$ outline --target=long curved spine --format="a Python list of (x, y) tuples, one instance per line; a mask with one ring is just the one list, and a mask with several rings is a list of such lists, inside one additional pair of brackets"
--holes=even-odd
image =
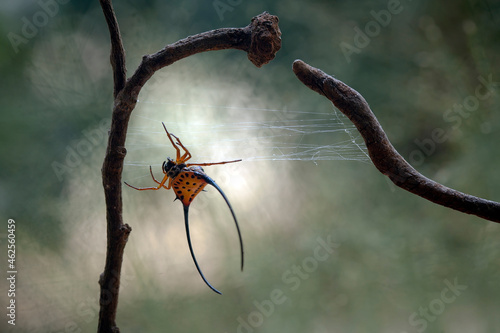
[(186, 230), (187, 238), (190, 252), (193, 259), (195, 265), (199, 273), (203, 280), (207, 285), (207, 286), (215, 292), (220, 295), (222, 295), (222, 293), (213, 287), (207, 280), (204, 276), (198, 264), (193, 250), (190, 236), (189, 225), (188, 216), (189, 206), (183, 205), (184, 209), (185, 226)]

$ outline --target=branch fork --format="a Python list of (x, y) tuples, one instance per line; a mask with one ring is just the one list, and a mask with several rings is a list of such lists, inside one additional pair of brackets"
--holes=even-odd
[(188, 37), (166, 46), (161, 50), (153, 54), (144, 56), (141, 63), (132, 76), (126, 80), (125, 54), (117, 20), (110, 0), (99, 0), (109, 29), (111, 42), (111, 50), (110, 61), (113, 69), (114, 85), (114, 104), (106, 154), (102, 168), (103, 187), (105, 192), (107, 227), (107, 251), (104, 271), (101, 275), (99, 281), (101, 289), (98, 333), (118, 333), (119, 329), (115, 321), (118, 302), (121, 269), (124, 251), (131, 229), (129, 225), (123, 223), (122, 212), (122, 174), (124, 159), (126, 154), (125, 143), (129, 119), (131, 114), (135, 107), (140, 90), (156, 71), (188, 56), (207, 51), (227, 49), (237, 49), (247, 52), (248, 58), (255, 66), (260, 67), (272, 60), (281, 47), (281, 32), (278, 25), (279, 21), (277, 17), (266, 12), (254, 17), (248, 26), (241, 28), (226, 28), (213, 30)]

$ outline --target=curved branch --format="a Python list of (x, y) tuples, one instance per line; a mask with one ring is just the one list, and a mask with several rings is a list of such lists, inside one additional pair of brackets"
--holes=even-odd
[(125, 93), (136, 99), (139, 92), (145, 83), (156, 71), (177, 61), (200, 52), (228, 49), (237, 49), (247, 52), (247, 57), (255, 66), (260, 67), (270, 62), (281, 47), (281, 32), (278, 25), (279, 21), (278, 17), (265, 12), (255, 17), (254, 17), (249, 25), (243, 28), (225, 28), (209, 31), (185, 38), (167, 46), (154, 54), (144, 56), (141, 63), (136, 71), (126, 84), (126, 89)]
[(114, 96), (115, 98), (125, 85), (126, 79), (125, 57), (125, 53), (118, 24), (112, 5), (111, 0), (100, 0), (100, 2), (108, 27), (110, 33), (111, 45), (110, 61), (113, 69), (114, 85)]
[(473, 196), (454, 190), (425, 177), (416, 170), (395, 150), (366, 101), (359, 93), (342, 82), (300, 60), (296, 60), (293, 64), (293, 70), (298, 79), (308, 87), (329, 99), (343, 113), (353, 122), (365, 141), (371, 160), (380, 172), (389, 177), (394, 184), (408, 191), (440, 205), (496, 222), (500, 222), (500, 203)]
[(124, 159), (126, 154), (125, 143), (128, 124), (131, 113), (135, 107), (140, 90), (151, 76), (158, 70), (188, 56), (205, 51), (228, 49), (238, 49), (247, 52), (249, 60), (258, 67), (262, 66), (272, 60), (281, 46), (281, 34), (278, 24), (278, 18), (265, 12), (253, 18), (250, 24), (243, 28), (235, 28), (219, 29), (188, 37), (166, 47), (155, 54), (144, 56), (142, 61), (138, 68), (131, 78), (125, 82), (125, 56), (118, 26), (110, 0), (100, 0), (101, 5), (111, 34), (111, 63), (113, 68), (114, 82), (114, 104), (106, 154), (102, 168), (102, 174), (106, 205), (107, 229), (107, 250), (105, 267), (99, 281), (101, 287), (99, 321), (98, 333), (115, 333), (120, 332), (115, 322), (118, 300), (121, 270), (124, 249), (132, 228), (123, 223), (122, 212), (122, 188), (121, 179)]

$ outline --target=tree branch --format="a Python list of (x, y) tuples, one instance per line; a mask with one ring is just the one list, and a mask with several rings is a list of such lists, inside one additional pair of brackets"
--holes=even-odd
[(371, 160), (380, 172), (389, 177), (394, 184), (408, 191), (440, 205), (496, 222), (500, 222), (500, 203), (487, 200), (460, 192), (442, 185), (425, 177), (416, 170), (395, 150), (366, 101), (359, 93), (342, 82), (300, 60), (296, 60), (293, 64), (293, 70), (298, 79), (308, 87), (329, 99), (343, 113), (353, 122), (365, 141)]
[(111, 0), (99, 0), (107, 23), (110, 34), (111, 44), (110, 61), (113, 69), (114, 85), (114, 97), (116, 98), (118, 94), (123, 88), (125, 86), (126, 78), (125, 55), (118, 23), (112, 5)]
[(136, 99), (140, 89), (151, 76), (158, 70), (186, 57), (202, 52), (227, 49), (237, 49), (247, 52), (248, 59), (256, 66), (260, 67), (274, 59), (275, 55), (281, 47), (281, 32), (278, 25), (278, 17), (265, 12), (255, 17), (254, 17), (249, 25), (243, 28), (225, 28), (209, 31), (185, 38), (167, 46), (161, 50), (154, 54), (144, 56), (141, 63), (136, 71), (127, 83), (125, 93)]
[(126, 154), (125, 143), (128, 124), (131, 113), (135, 107), (140, 90), (151, 76), (158, 70), (188, 56), (205, 51), (228, 49), (238, 49), (247, 52), (249, 60), (258, 67), (262, 66), (272, 60), (281, 46), (281, 34), (278, 24), (278, 18), (265, 12), (253, 18), (248, 27), (219, 29), (188, 37), (166, 47), (155, 54), (144, 56), (141, 63), (131, 78), (125, 82), (125, 56), (118, 26), (110, 1), (100, 0), (101, 5), (111, 36), (111, 60), (114, 76), (114, 104), (106, 154), (102, 168), (102, 174), (106, 205), (107, 229), (107, 250), (105, 268), (99, 280), (101, 290), (98, 333), (115, 333), (120, 332), (115, 322), (124, 249), (132, 228), (122, 222), (122, 190), (121, 179), (124, 159)]

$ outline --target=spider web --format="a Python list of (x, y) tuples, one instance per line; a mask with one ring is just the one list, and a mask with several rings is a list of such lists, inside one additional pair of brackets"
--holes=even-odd
[[(144, 100), (139, 100), (131, 121), (127, 142), (127, 150), (136, 157), (125, 162), (127, 166), (135, 167), (160, 166), (166, 156), (175, 157), (175, 152), (167, 138), (161, 123), (163, 121), (169, 131), (179, 137), (183, 143), (193, 154), (193, 161), (203, 162), (241, 159), (245, 162), (266, 161), (306, 161), (311, 162), (340, 160), (347, 161), (357, 161), (366, 163), (370, 161), (364, 142), (356, 129), (349, 120), (332, 106), (330, 110), (320, 111), (311, 111), (259, 108), (202, 104), (172, 103)], [(205, 116), (199, 117), (200, 109)]]

